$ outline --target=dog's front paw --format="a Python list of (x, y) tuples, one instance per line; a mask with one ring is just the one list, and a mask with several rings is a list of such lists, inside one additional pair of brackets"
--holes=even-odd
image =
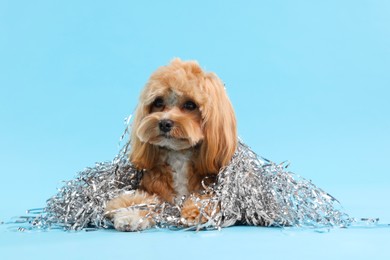
[[(130, 194), (123, 194), (107, 202), (105, 212), (105, 216), (113, 222), (116, 230), (123, 231), (138, 231), (146, 229), (151, 227), (155, 225), (153, 218), (153, 211), (149, 209), (148, 205), (154, 205), (160, 203), (158, 197), (154, 195), (150, 195), (144, 191), (138, 190)], [(141, 210), (140, 205), (144, 205)]]
[(207, 216), (211, 215), (210, 214), (210, 205), (203, 205), (202, 207), (202, 201), (195, 198), (188, 198), (184, 203), (181, 210), (181, 223), (187, 226), (193, 226), (206, 223), (208, 220)]
[(199, 223), (200, 221), (200, 210), (198, 206), (194, 203), (192, 203), (186, 202), (181, 211), (181, 219), (182, 223), (188, 226), (193, 226)]
[(153, 220), (149, 217), (147, 217), (145, 213), (137, 209), (124, 209), (115, 213), (112, 219), (115, 229), (119, 231), (139, 231), (147, 229), (152, 227), (154, 224)]
[(189, 226), (193, 226), (207, 223), (214, 215), (220, 211), (220, 206), (211, 200), (208, 195), (202, 195), (198, 197), (191, 197), (186, 200), (183, 205), (181, 211), (181, 221), (183, 225)]

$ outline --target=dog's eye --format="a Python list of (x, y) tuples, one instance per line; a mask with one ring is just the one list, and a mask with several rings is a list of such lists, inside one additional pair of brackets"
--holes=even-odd
[(190, 111), (195, 110), (197, 107), (195, 103), (191, 101), (188, 101), (184, 103), (183, 108)]
[(157, 98), (153, 103), (153, 107), (158, 108), (162, 108), (164, 106), (164, 102), (162, 98)]

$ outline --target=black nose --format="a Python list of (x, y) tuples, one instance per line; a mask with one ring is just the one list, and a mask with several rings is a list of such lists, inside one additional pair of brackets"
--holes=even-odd
[(166, 133), (170, 131), (171, 131), (172, 128), (174, 124), (172, 120), (164, 119), (159, 122), (159, 127), (161, 131)]

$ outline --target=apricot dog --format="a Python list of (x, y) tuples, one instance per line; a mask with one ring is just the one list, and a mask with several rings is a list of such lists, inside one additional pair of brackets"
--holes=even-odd
[(112, 220), (116, 229), (122, 231), (136, 231), (152, 227), (154, 223), (152, 216), (145, 210), (138, 208), (131, 208), (131, 206), (142, 204), (157, 204), (163, 201), (174, 203), (179, 199), (186, 197), (181, 209), (181, 217), (189, 224), (193, 223), (199, 216), (199, 208), (188, 195), (200, 196), (203, 189), (202, 180), (206, 177), (215, 177), (221, 169), (229, 163), (237, 147), (237, 138), (236, 121), (234, 111), (221, 81), (215, 74), (206, 72), (194, 61), (185, 62), (175, 58), (169, 65), (161, 67), (152, 74), (141, 94), (132, 125), (130, 158), (131, 164), (145, 171), (139, 187), (133, 194), (124, 194), (108, 202), (106, 209), (107, 214)]

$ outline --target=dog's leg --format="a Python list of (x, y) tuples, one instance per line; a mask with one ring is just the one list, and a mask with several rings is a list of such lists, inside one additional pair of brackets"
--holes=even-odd
[(192, 195), (184, 202), (181, 211), (181, 216), (183, 223), (188, 226), (193, 226), (199, 224), (203, 224), (207, 222), (209, 217), (210, 217), (214, 214), (219, 212), (220, 208), (219, 204), (216, 204), (210, 200), (212, 198), (208, 195)]
[(142, 205), (146, 205), (145, 206), (153, 204), (155, 205), (160, 203), (159, 198), (144, 191), (137, 190), (132, 194), (124, 194), (108, 202), (106, 208), (106, 215), (113, 221), (115, 229), (122, 231), (137, 231), (146, 229), (151, 227), (155, 224), (151, 215), (150, 212), (154, 212), (146, 208), (142, 208)]

